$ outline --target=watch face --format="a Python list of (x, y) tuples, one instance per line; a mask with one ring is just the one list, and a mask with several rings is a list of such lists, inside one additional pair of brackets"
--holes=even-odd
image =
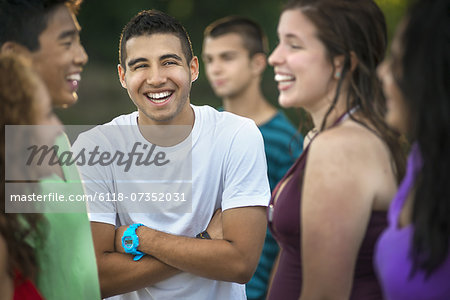
[(133, 242), (131, 237), (125, 237), (124, 240), (124, 247), (126, 247), (128, 249), (132, 249), (133, 245)]

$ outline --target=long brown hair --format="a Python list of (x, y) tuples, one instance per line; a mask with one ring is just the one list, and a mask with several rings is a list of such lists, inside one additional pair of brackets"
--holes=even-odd
[[(43, 241), (42, 233), (45, 223), (43, 216), (39, 214), (21, 214), (5, 213), (5, 190), (6, 186), (5, 175), (5, 125), (29, 125), (35, 123), (35, 119), (37, 106), (35, 102), (34, 92), (38, 83), (36, 76), (31, 69), (30, 63), (17, 55), (8, 54), (6, 55), (0, 55), (0, 73), (3, 74), (0, 78), (0, 98), (3, 114), (0, 139), (1, 143), (0, 151), (1, 166), (1, 173), (0, 204), (0, 233), (6, 242), (8, 251), (8, 271), (13, 278), (15, 271), (19, 271), (24, 278), (33, 278), (37, 272), (37, 261), (35, 252), (35, 248)], [(19, 142), (22, 137), (13, 137)]]
[[(403, 178), (405, 170), (405, 152), (403, 148), (400, 135), (387, 126), (384, 117), (386, 110), (386, 103), (382, 91), (381, 84), (376, 75), (376, 68), (384, 58), (387, 42), (386, 25), (384, 15), (378, 6), (371, 0), (290, 0), (282, 11), (298, 9), (316, 26), (318, 38), (325, 46), (330, 63), (334, 69), (333, 59), (337, 56), (344, 56), (343, 68), (338, 83), (335, 96), (323, 121), (320, 130), (324, 130), (327, 118), (336, 105), (346, 76), (350, 78), (347, 93), (347, 111), (358, 106), (358, 110), (369, 124), (350, 115), (352, 119), (371, 130), (385, 142), (389, 148), (392, 157), (394, 173), (398, 183)], [(356, 58), (357, 64), (352, 71), (352, 54)]]

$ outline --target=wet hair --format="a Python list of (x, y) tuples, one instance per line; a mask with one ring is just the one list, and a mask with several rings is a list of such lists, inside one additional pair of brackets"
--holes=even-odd
[(248, 50), (250, 58), (259, 53), (267, 54), (268, 50), (268, 44), (267, 37), (259, 24), (248, 18), (237, 16), (229, 16), (217, 20), (207, 26), (204, 32), (204, 38), (211, 37), (216, 38), (226, 34), (233, 33), (240, 35), (243, 42), (243, 46)]
[(173, 34), (179, 38), (186, 59), (188, 64), (190, 63), (194, 55), (193, 53), (192, 46), (189, 35), (183, 26), (174, 18), (158, 10), (144, 10), (139, 13), (130, 20), (123, 29), (120, 39), (119, 46), (119, 57), (120, 63), (124, 70), (126, 70), (125, 64), (127, 55), (126, 50), (126, 43), (131, 38), (145, 35), (160, 34)]
[[(384, 120), (386, 109), (386, 103), (382, 91), (381, 84), (376, 75), (376, 68), (384, 58), (387, 42), (386, 24), (383, 13), (373, 0), (290, 0), (282, 11), (298, 9), (314, 24), (317, 30), (317, 37), (325, 46), (328, 58), (333, 68), (333, 74), (335, 73), (333, 59), (338, 56), (344, 56), (343, 67), (338, 82), (335, 96), (326, 114), (320, 129), (324, 130), (327, 118), (336, 105), (340, 93), (347, 76), (349, 80), (346, 103), (348, 112), (354, 107), (358, 107), (359, 111), (369, 124), (350, 115), (350, 118), (371, 130), (385, 142), (389, 148), (392, 158), (394, 172), (398, 183), (403, 178), (405, 167), (405, 153), (402, 146), (400, 135), (389, 127)], [(357, 61), (356, 65), (352, 71), (352, 55), (354, 55)]]
[(2, 0), (0, 3), (0, 48), (6, 41), (12, 41), (22, 45), (31, 51), (36, 51), (40, 49), (39, 37), (47, 27), (49, 19), (55, 10), (61, 5), (66, 5), (73, 13), (77, 13), (82, 0)]
[(399, 33), (400, 57), (392, 57), (394, 67), (398, 66), (400, 70), (393, 72), (410, 114), (409, 138), (418, 143), (423, 165), (415, 180), (412, 220), (414, 231), (410, 253), (413, 260), (414, 272), (421, 268), (429, 275), (444, 262), (449, 253), (450, 233), (450, 100), (450, 2), (446, 0), (422, 1), (417, 2), (410, 10)]
[[(11, 277), (14, 278), (14, 272), (19, 271), (24, 278), (33, 278), (36, 274), (38, 266), (34, 247), (38, 246), (42, 240), (42, 233), (45, 223), (43, 216), (39, 214), (25, 214), (5, 213), (5, 190), (6, 186), (5, 177), (5, 125), (27, 125), (34, 124), (37, 106), (34, 102), (35, 98), (34, 92), (38, 83), (38, 77), (31, 68), (31, 63), (16, 55), (10, 54), (0, 55), (0, 73), (3, 74), (0, 78), (0, 102), (2, 107), (3, 115), (1, 127), (0, 148), (1, 171), (0, 206), (0, 234), (6, 242), (8, 253), (8, 271)], [(17, 174), (22, 171), (31, 169), (23, 169), (19, 168), (14, 170), (16, 178), (28, 178), (25, 174)], [(16, 136), (12, 143), (16, 144), (23, 140), (23, 136)], [(10, 191), (12, 194), (16, 193), (20, 194), (20, 191)]]

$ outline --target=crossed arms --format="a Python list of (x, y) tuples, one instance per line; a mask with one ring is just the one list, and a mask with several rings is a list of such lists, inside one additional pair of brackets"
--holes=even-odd
[[(266, 229), (265, 206), (270, 195), (262, 135), (254, 123), (249, 120), (233, 118), (233, 122), (224, 130), (205, 130), (203, 143), (197, 142), (192, 161), (202, 161), (206, 159), (209, 164), (198, 173), (196, 190), (205, 190), (197, 196), (199, 201), (209, 201), (202, 209), (203, 216), (210, 210), (211, 216), (215, 207), (220, 205), (224, 209), (219, 226), (224, 237), (211, 240), (196, 239), (192, 236), (182, 236), (164, 233), (150, 228), (141, 226), (135, 231), (140, 240), (138, 250), (147, 254), (139, 261), (133, 261), (131, 255), (122, 253), (121, 239), (124, 227), (115, 228), (113, 218), (101, 219), (93, 218), (91, 224), (98, 267), (101, 291), (103, 297), (129, 292), (154, 285), (181, 272), (185, 272), (215, 280), (244, 283), (250, 279), (256, 268), (263, 245)], [(135, 179), (144, 180), (149, 173), (154, 174), (148, 169), (136, 167), (128, 173), (112, 166), (84, 166), (80, 167), (87, 194), (115, 192), (125, 192), (129, 189), (128, 182), (136, 183)], [(74, 146), (75, 151), (82, 149), (93, 149), (100, 145), (102, 151), (112, 153), (118, 149), (124, 153), (129, 153), (128, 147), (133, 137), (127, 137), (122, 128), (112, 128), (106, 126), (81, 135)], [(112, 202), (95, 201), (91, 203), (90, 213), (120, 213)], [(178, 165), (174, 164), (171, 170), (167, 169), (166, 179), (178, 176)], [(133, 186), (133, 190), (149, 190), (148, 186), (139, 185)], [(215, 143), (212, 150), (209, 140), (228, 141), (225, 143)], [(214, 153), (214, 159), (201, 153), (206, 150), (210, 153)], [(207, 217), (198, 222), (206, 225)], [(121, 224), (131, 225), (126, 221)], [(126, 205), (118, 203), (122, 208)], [(202, 225), (196, 224), (196, 228)]]
[(96, 222), (91, 223), (95, 252), (97, 260), (102, 297), (107, 297), (132, 291), (155, 284), (181, 272), (188, 272), (203, 277), (216, 280), (244, 283), (250, 280), (256, 268), (264, 241), (266, 225), (265, 207), (258, 206), (235, 208), (224, 211), (222, 215), (222, 221), (223, 239), (217, 239), (207, 240), (169, 234), (146, 227), (139, 227), (136, 233), (139, 238), (140, 244), (138, 250), (148, 254), (138, 261), (133, 261), (131, 255), (125, 254), (121, 245), (121, 238), (126, 226), (119, 227), (116, 231), (114, 225)]

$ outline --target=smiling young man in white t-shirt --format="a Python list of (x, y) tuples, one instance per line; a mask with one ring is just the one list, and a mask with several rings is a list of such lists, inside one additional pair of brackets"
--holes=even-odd
[[(141, 12), (126, 25), (121, 36), (119, 73), (120, 81), (137, 108), (137, 112), (117, 117), (105, 126), (101, 126), (81, 135), (75, 144), (74, 152), (92, 153), (96, 148), (97, 158), (79, 164), (87, 192), (92, 198), (89, 204), (91, 223), (103, 297), (118, 295), (115, 299), (246, 299), (244, 285), (252, 276), (259, 260), (266, 229), (266, 209), (270, 196), (262, 136), (253, 121), (225, 112), (218, 112), (211, 107), (191, 105), (189, 96), (192, 82), (198, 77), (198, 58), (193, 55), (189, 37), (181, 24), (170, 16), (155, 10)], [(223, 209), (222, 222), (223, 238), (208, 239), (206, 229), (217, 208)], [(126, 171), (126, 160), (134, 162)], [(148, 128), (155, 128), (152, 134), (146, 135)], [(186, 129), (171, 131), (172, 126)], [(172, 135), (180, 135), (168, 143)]]

